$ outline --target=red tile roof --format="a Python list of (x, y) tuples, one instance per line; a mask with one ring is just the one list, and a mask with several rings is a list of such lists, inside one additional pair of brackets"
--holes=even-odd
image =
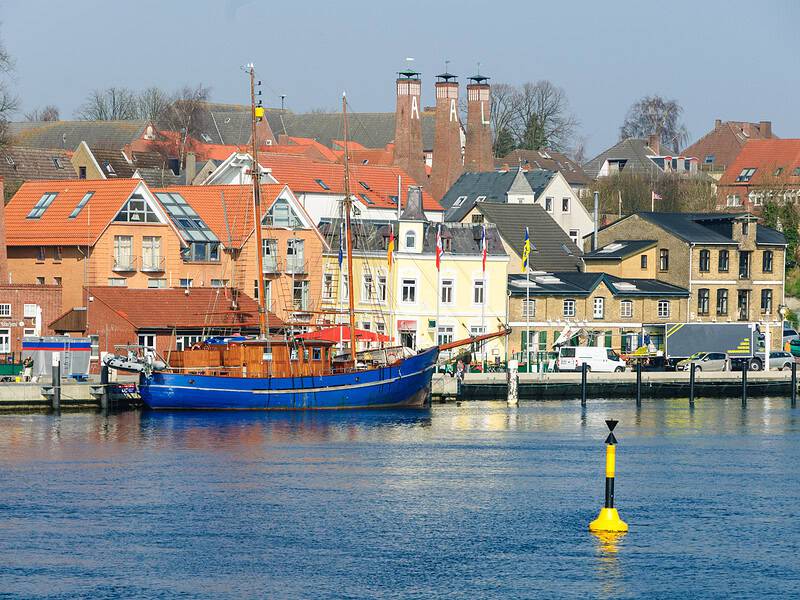
[[(699, 158), (699, 164), (713, 164), (724, 168), (734, 161), (745, 144), (749, 139), (778, 139), (772, 132), (763, 131), (758, 123), (727, 121), (721, 123), (690, 146), (683, 150), (682, 154)], [(712, 160), (706, 163), (707, 156)]]
[(329, 148), (316, 140), (310, 138), (296, 137), (290, 136), (289, 140), (297, 145), (313, 148), (316, 151), (326, 160), (333, 162), (337, 159), (336, 154)]
[[(157, 329), (217, 327), (258, 327), (258, 303), (250, 297), (240, 292), (237, 296), (238, 309), (232, 309), (232, 290), (225, 288), (189, 288), (189, 294), (182, 288), (158, 289), (134, 289), (118, 287), (92, 287), (88, 289), (88, 295), (94, 297), (93, 302), (100, 302), (129, 322), (137, 329)], [(270, 312), (268, 316), (271, 329), (282, 327), (284, 322)]]
[[(263, 167), (271, 169), (271, 175), (280, 182), (287, 184), (294, 193), (344, 194), (344, 168), (342, 164), (317, 162), (304, 157), (274, 153), (267, 153), (259, 156), (259, 162)], [(402, 177), (403, 196), (409, 186), (418, 184), (404, 170), (396, 166), (379, 166), (356, 164), (351, 163), (350, 175), (351, 191), (358, 198), (362, 193), (372, 201), (375, 208), (396, 208), (396, 204), (389, 196), (397, 196), (398, 184), (398, 177)], [(423, 192), (423, 206), (426, 211), (443, 211), (441, 206), (428, 192)], [(316, 180), (321, 180), (329, 189), (324, 189)], [(368, 189), (361, 185), (362, 181), (367, 185)]]
[[(178, 193), (194, 208), (203, 220), (226, 247), (240, 247), (253, 230), (253, 188), (249, 185), (212, 185), (210, 186), (173, 186), (165, 188), (154, 188), (150, 190), (155, 194), (166, 192)], [(267, 212), (284, 188), (285, 184), (263, 184), (262, 189), (262, 215)]]
[[(31, 181), (24, 183), (12, 198), (5, 209), (7, 240), (8, 246), (71, 245), (93, 245), (98, 238), (136, 188), (143, 181), (136, 179), (115, 179), (111, 180), (87, 180)], [(39, 218), (31, 219), (26, 217), (45, 193), (57, 193), (56, 197)], [(95, 193), (77, 216), (70, 220), (69, 216), (84, 196), (90, 191)]]
[[(722, 175), (719, 185), (759, 185), (779, 182), (796, 184), (800, 183), (800, 175), (794, 175), (795, 169), (800, 168), (800, 139), (752, 139), (746, 143), (736, 158)], [(749, 182), (739, 182), (735, 181), (742, 171), (747, 168), (755, 168), (756, 170)], [(778, 168), (783, 169), (777, 177), (775, 173)]]

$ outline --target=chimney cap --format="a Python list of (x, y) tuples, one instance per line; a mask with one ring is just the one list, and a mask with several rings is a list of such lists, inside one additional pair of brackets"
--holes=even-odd
[(408, 69), (398, 72), (399, 78), (412, 79), (419, 79), (420, 72), (415, 71), (411, 69)]
[(490, 77), (478, 74), (471, 76), (467, 78), (474, 83), (479, 84), (486, 83), (490, 78)]
[(449, 82), (451, 79), (454, 80), (457, 78), (457, 75), (449, 73), (450, 72), (444, 72), (444, 73), (436, 75), (436, 78), (444, 82)]

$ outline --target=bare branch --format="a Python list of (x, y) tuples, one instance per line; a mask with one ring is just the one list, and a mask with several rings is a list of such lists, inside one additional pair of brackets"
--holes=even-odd
[(42, 108), (37, 108), (24, 114), (25, 119), (30, 122), (51, 122), (60, 120), (60, 111), (55, 105), (48, 105)]
[(137, 98), (135, 94), (127, 88), (113, 86), (102, 90), (94, 90), (80, 107), (77, 112), (77, 116), (84, 120), (133, 120), (139, 117)]
[(658, 134), (662, 145), (676, 152), (688, 142), (689, 136), (688, 131), (681, 121), (683, 109), (676, 100), (669, 100), (657, 95), (644, 97), (630, 107), (620, 130), (620, 139), (633, 138), (647, 139), (650, 134)]

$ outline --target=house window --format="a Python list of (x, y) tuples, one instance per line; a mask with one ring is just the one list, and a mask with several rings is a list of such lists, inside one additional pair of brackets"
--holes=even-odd
[(79, 179), (84, 179), (84, 181), (87, 177), (87, 167), (85, 166), (79, 166)]
[(42, 246), (38, 247), (36, 262), (42, 263), (45, 261), (46, 257), (46, 247)]
[(114, 257), (113, 270), (118, 271), (127, 271), (133, 269), (132, 236), (114, 236)]
[(563, 302), (563, 317), (575, 317), (575, 299), (565, 299)]
[(266, 238), (268, 239), (262, 239), (262, 265), (264, 273), (278, 273), (277, 257), (278, 253), (277, 246), (277, 239)]
[(745, 221), (743, 222), (742, 223), (742, 235), (746, 237), (749, 233), (749, 222)]
[(55, 246), (54, 249), (54, 262), (58, 263), (62, 262), (63, 256), (63, 250), (61, 246)]
[(593, 303), (593, 317), (596, 319), (604, 319), (604, 297), (595, 297)]
[(748, 279), (750, 275), (750, 259), (751, 251), (739, 251), (739, 279)]
[(664, 248), (659, 250), (659, 267), (660, 271), (668, 271), (669, 267), (669, 250)]
[(363, 273), (362, 290), (362, 301), (366, 302), (372, 299), (375, 291), (374, 286), (373, 277), (371, 273), (367, 273)]
[(699, 254), (699, 272), (709, 272), (710, 268), (710, 251), (706, 249), (702, 249)]
[(211, 287), (214, 288), (222, 288), (227, 287), (229, 283), (229, 279), (214, 279), (212, 278), (210, 282)]
[(546, 197), (545, 200), (545, 208), (546, 212), (551, 213), (553, 212), (553, 198), (551, 197)]
[(157, 215), (143, 197), (139, 194), (134, 194), (116, 216), (114, 219), (115, 222), (134, 222), (139, 223), (143, 222), (156, 223), (160, 222)]
[(45, 285), (45, 277), (41, 276), (37, 276), (36, 279), (36, 284), (39, 285)]
[(741, 206), (741, 200), (739, 194), (729, 194), (726, 198), (726, 203), (728, 207), (736, 207)]
[(204, 340), (203, 336), (199, 335), (181, 335), (176, 337), (176, 349), (179, 351), (190, 349), (194, 344), (198, 344)]
[(440, 345), (452, 342), (454, 339), (454, 326), (439, 326), (437, 329), (437, 343)]
[(89, 335), (90, 341), (90, 360), (95, 360), (99, 359), (100, 354), (99, 349), (99, 335), (93, 335)]
[(386, 327), (385, 323), (381, 321), (377, 321), (379, 322), (376, 322), (376, 332), (381, 335), (385, 335)]
[(28, 214), (26, 218), (31, 219), (37, 219), (41, 217), (56, 197), (58, 193), (54, 192), (48, 192), (43, 194)]
[(193, 279), (191, 278), (180, 278), (179, 281), (179, 286), (182, 288), (189, 288), (193, 287)]
[(25, 303), (23, 309), (23, 318), (35, 318), (37, 315), (37, 311), (39, 307), (37, 304), (29, 304)]
[(293, 306), (295, 310), (308, 310), (309, 290), (309, 282), (306, 280), (297, 280), (293, 282)]
[(124, 278), (108, 278), (108, 285), (112, 287), (125, 287), (127, 286), (126, 279)]
[(387, 276), (383, 274), (379, 274), (377, 278), (377, 293), (379, 302), (386, 302), (387, 298), (387, 291), (388, 287), (387, 282)]
[(716, 311), (717, 315), (728, 315), (728, 290), (723, 288), (717, 290), (716, 297)]
[(640, 254), (640, 266), (642, 270), (647, 269), (648, 263), (648, 258), (646, 254), (642, 254), (641, 256)]
[(622, 300), (620, 303), (620, 316), (623, 318), (631, 318), (633, 315), (633, 302), (630, 300)]
[(749, 320), (749, 290), (738, 290), (737, 295), (737, 304), (738, 320), (743, 321)]
[(455, 201), (453, 204), (454, 207), (459, 207), (463, 205), (467, 198), (467, 196), (459, 196)]
[(10, 329), (0, 329), (0, 354), (7, 353), (11, 353), (11, 340)]
[(572, 230), (569, 230), (569, 236), (573, 243), (577, 246), (579, 242), (580, 234), (579, 230), (574, 229), (570, 229)]
[(744, 168), (736, 178), (736, 182), (749, 182), (756, 171), (756, 168)]
[(566, 197), (567, 198), (562, 198), (562, 212), (565, 213), (569, 213), (570, 211), (570, 198)]
[(155, 236), (144, 236), (142, 239), (142, 270), (152, 272), (162, 270), (161, 247), (161, 237)]
[(773, 291), (770, 289), (761, 289), (761, 314), (772, 314), (772, 305)]
[(484, 222), (484, 215), (479, 213), (480, 214), (473, 214), (471, 218), (471, 222), (474, 224), (479, 224)]
[(56, 277), (54, 277), (53, 280), (54, 285), (58, 286), (62, 286), (62, 277), (58, 276)]
[(725, 249), (719, 251), (718, 260), (718, 272), (729, 272), (729, 251)]
[(522, 301), (523, 311), (523, 318), (529, 319), (535, 317), (535, 299), (525, 299)]
[(305, 273), (304, 248), (304, 240), (302, 239), (293, 238), (288, 240), (287, 241), (287, 258), (286, 271), (289, 273)]
[(167, 280), (164, 278), (149, 278), (147, 282), (147, 287), (153, 289), (167, 288)]
[(657, 314), (658, 318), (664, 319), (669, 318), (670, 314), (670, 301), (666, 300), (659, 300), (657, 304)]
[(443, 237), (442, 240), (442, 248), (444, 252), (451, 252), (452, 250), (452, 239), (448, 237), (447, 239)]
[(156, 336), (153, 334), (138, 334), (138, 345), (143, 347), (144, 349), (155, 350), (156, 346)]
[(11, 304), (7, 303), (2, 303), (4, 304), (0, 304), (0, 317), (10, 317), (11, 315)]
[(454, 279), (443, 279), (441, 282), (441, 294), (440, 299), (442, 304), (452, 304), (453, 300)]
[[(271, 305), (271, 281), (264, 281), (264, 287), (266, 291), (265, 298), (265, 305), (268, 309)], [(258, 300), (260, 295), (259, 292), (259, 280), (254, 280), (253, 295), (254, 299)]]
[(765, 273), (773, 273), (773, 252), (770, 250), (765, 250), (762, 254), (762, 271)]
[(323, 273), (323, 288), (322, 293), (323, 299), (328, 300), (332, 300), (334, 297), (334, 278), (332, 273)]
[(405, 238), (405, 248), (409, 250), (415, 250), (415, 244), (416, 236), (414, 231), (407, 231)]
[(273, 205), (269, 211), (265, 219), (265, 224), (269, 226), (292, 229), (300, 226), (301, 222), (295, 213), (291, 208), (285, 199), (278, 199)]
[(485, 280), (475, 280), (473, 283), (473, 304), (484, 304), (485, 300)]
[(713, 164), (715, 160), (715, 155), (711, 154), (705, 156), (704, 163), (707, 164)]
[(321, 348), (317, 347), (313, 347), (315, 348), (312, 348), (312, 360), (315, 361), (321, 361), (322, 359), (322, 352)]
[(349, 301), (349, 276), (346, 274), (342, 274), (342, 286), (341, 297), (343, 301)]
[(710, 291), (707, 287), (698, 289), (697, 309), (698, 315), (709, 315), (709, 307)]
[(403, 302), (412, 303), (416, 303), (416, 287), (417, 283), (415, 279), (407, 278), (409, 279), (402, 279), (401, 296)]

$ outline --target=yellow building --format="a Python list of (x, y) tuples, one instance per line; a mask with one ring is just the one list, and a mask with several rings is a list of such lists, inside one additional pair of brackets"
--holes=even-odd
[[(507, 304), (506, 285), (508, 257), (494, 225), (485, 225), (485, 235), (487, 252), (485, 273), (483, 269), (482, 239), (484, 228), (482, 224), (441, 223), (442, 254), (439, 271), (436, 265), (437, 232), (440, 225), (426, 220), (419, 204), (419, 188), (411, 188), (408, 204), (399, 221), (388, 223), (374, 221), (354, 224), (353, 280), (354, 300), (358, 327), (387, 335), (397, 343), (416, 349), (495, 331), (507, 322)], [(340, 269), (338, 255), (341, 225), (339, 221), (321, 226), (331, 248), (326, 254), (323, 272), (322, 303), (327, 310), (347, 310), (347, 261), (345, 256)], [(505, 359), (505, 339), (499, 338), (486, 343), (475, 358), (491, 361)], [(395, 236), (393, 263), (389, 268), (387, 256), (393, 230)], [(339, 322), (347, 322), (347, 317), (342, 315)]]

